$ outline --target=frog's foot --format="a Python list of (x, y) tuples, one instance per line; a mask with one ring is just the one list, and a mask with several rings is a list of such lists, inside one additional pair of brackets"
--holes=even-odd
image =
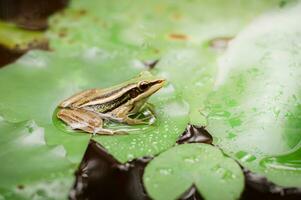
[(145, 122), (146, 124), (150, 125), (154, 124), (156, 120), (155, 116), (148, 116), (144, 118), (139, 119)]
[(153, 112), (149, 110), (146, 110), (142, 112), (137, 115), (132, 117), (132, 115), (130, 118), (137, 120), (142, 123), (139, 124), (146, 124), (150, 125), (154, 123), (156, 118), (154, 113)]
[(121, 130), (113, 130), (101, 128), (97, 127), (99, 128), (95, 128), (93, 132), (93, 135), (97, 134), (100, 135), (125, 135), (129, 134), (125, 131)]
[(141, 119), (126, 117), (125, 116), (122, 120), (123, 123), (130, 125), (148, 125), (149, 123), (150, 122)]

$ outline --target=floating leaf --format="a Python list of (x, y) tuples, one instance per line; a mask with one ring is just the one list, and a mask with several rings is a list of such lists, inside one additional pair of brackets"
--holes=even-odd
[(135, 51), (139, 54), (145, 54), (154, 56), (159, 55), (166, 50), (171, 50), (175, 47), (179, 47), (183, 48), (192, 46), (202, 48), (203, 43), (214, 38), (224, 36), (233, 36), (247, 23), (255, 16), (269, 8), (278, 6), (279, 0), (259, 1), (254, 0), (242, 2), (230, 2), (226, 0), (207, 0), (200, 2), (194, 1), (173, 3), (168, 0), (156, 0), (147, 2), (137, 1), (125, 1), (121, 2), (117, 0), (107, 1), (102, 1), (92, 0), (88, 3), (80, 0), (73, 0), (68, 8), (50, 19), (50, 29), (47, 34), (51, 40), (51, 47), (59, 51), (64, 50), (64, 53), (74, 53), (69, 50), (77, 50), (93, 46), (104, 48), (123, 49), (127, 51)]
[(24, 30), (20, 28), (13, 24), (0, 21), (0, 43), (1, 45), (6, 47), (6, 48), (19, 50), (19, 51), (28, 49), (28, 48), (41, 45), (47, 42), (47, 41), (43, 33), (36, 31), (32, 31)]
[[(91, 63), (91, 58), (86, 61), (86, 54), (76, 59), (73, 57), (61, 57), (51, 53), (36, 51), (31, 51), (15, 64), (3, 69), (0, 75), (1, 91), (4, 95), (0, 97), (0, 113), (5, 119), (16, 122), (29, 119), (33, 119), (38, 123), (45, 128), (46, 140), (48, 144), (62, 144), (66, 148), (69, 159), (77, 163), (79, 162), (84, 152), (90, 138), (91, 134), (72, 132), (65, 132), (54, 125), (53, 120), (53, 116), (57, 105), (63, 100), (75, 93), (88, 88), (103, 88), (123, 82), (139, 74), (139, 70), (132, 65), (134, 59), (128, 55), (116, 55), (103, 51), (102, 53), (95, 55), (99, 60)], [(188, 106), (175, 91), (168, 89), (169, 85), (153, 98), (150, 102), (154, 104), (158, 122), (151, 126), (145, 126), (147, 130), (138, 126), (133, 128), (138, 129), (135, 134), (120, 136), (115, 136), (95, 137), (95, 140), (100, 141), (109, 151), (123, 162), (140, 156), (153, 155), (172, 146), (184, 130), (187, 123)], [(18, 77), (18, 81), (13, 81), (13, 77)], [(169, 134), (171, 132), (176, 134)]]
[[(194, 184), (204, 198), (210, 200), (217, 199), (238, 199), (243, 189), (243, 185), (244, 179), (243, 174), (238, 164), (230, 158), (224, 156), (220, 150), (210, 145), (204, 144), (185, 144), (174, 147), (154, 158), (146, 168), (143, 178), (148, 194), (153, 198), (157, 200), (168, 200), (177, 199)], [(215, 191), (218, 187), (218, 192)]]
[[(13, 64), (0, 70), (0, 114), (6, 120), (16, 123), (26, 120), (34, 120), (45, 132), (46, 145), (62, 145), (66, 152), (68, 159), (73, 163), (78, 164), (91, 137), (85, 133), (65, 131), (58, 126), (54, 113), (59, 102), (77, 92), (89, 88), (108, 87), (129, 80), (145, 69), (145, 62), (152, 60), (160, 60), (152, 72), (167, 78), (169, 83), (162, 91), (151, 98), (150, 102), (155, 105), (157, 121), (151, 127), (135, 126), (142, 130), (121, 136), (97, 136), (92, 138), (103, 144), (109, 152), (122, 162), (146, 155), (155, 155), (171, 147), (182, 133), (187, 122), (206, 125), (204, 101), (213, 88), (217, 70), (217, 59), (227, 47), (229, 41), (257, 15), (268, 9), (278, 7), (280, 0), (258, 1), (232, 1), (220, 0), (216, 1), (208, 0), (199, 2), (191, 1), (175, 3), (167, 0), (157, 0), (148, 2), (136, 1), (86, 1), (73, 0), (68, 8), (50, 18), (49, 29), (46, 33), (52, 52), (32, 51)], [(224, 143), (237, 137), (238, 132), (232, 131), (225, 133), (223, 127), (219, 127), (219, 122), (213, 123), (210, 115), (209, 126), (216, 142), (230, 154), (245, 161), (244, 165), (261, 172), (258, 162), (260, 157), (243, 148), (237, 148), (232, 142)], [(33, 38), (42, 36), (30, 33), (7, 24), (0, 24), (0, 34), (5, 34), (0, 43), (10, 47), (17, 43), (27, 44)], [(295, 163), (294, 158), (300, 137), (295, 133), (299, 123), (298, 114), (293, 112), (288, 115), (288, 134), (284, 138), (288, 144), (279, 153), (288, 153), (289, 160), (286, 164)], [(280, 37), (283, 44), (300, 46), (290, 34), (297, 28), (291, 28), (291, 23), (279, 23), (275, 20), (269, 20), (273, 26), (287, 27), (288, 37)], [(269, 167), (269, 177), (274, 176), (273, 180), (287, 181), (284, 185), (296, 185), (293, 181), (295, 172), (289, 171), (290, 176), (285, 179), (280, 178), (288, 172)], [(0, 190), (5, 197), (18, 198), (24, 196), (33, 199), (35, 195), (43, 196), (44, 193), (25, 191), (20, 193), (7, 189)], [(266, 49), (277, 47), (278, 28), (270, 35), (263, 37), (262, 41), (267, 41)], [(262, 161), (262, 170), (276, 161), (281, 163), (277, 155), (268, 154), (266, 159)], [(229, 119), (230, 126), (237, 127), (244, 123), (238, 115)], [(228, 90), (221, 89), (219, 93), (230, 94), (234, 88), (238, 92), (243, 81), (236, 86), (230, 85)], [(239, 97), (226, 102), (231, 108), (242, 101)], [(251, 54), (248, 50), (246, 57), (263, 53), (255, 47)], [(272, 134), (266, 138), (282, 143), (278, 134), (275, 139)], [(264, 149), (272, 152), (279, 147), (268, 145)], [(231, 115), (231, 110), (221, 109), (225, 116)], [(32, 182), (31, 185), (39, 188), (44, 186)], [(296, 79), (298, 69), (291, 72)], [(243, 182), (235, 188), (243, 188)], [(280, 63), (275, 63), (275, 69), (279, 67)], [(252, 60), (243, 64), (253, 64)], [(217, 114), (214, 109), (209, 114)], [(250, 38), (250, 43), (257, 41)], [(240, 53), (241, 49), (232, 51)], [(286, 60), (278, 59), (285, 64)], [(296, 49), (296, 57), (300, 57)], [(281, 115), (276, 108), (275, 113)], [(42, 179), (41, 183), (49, 183)], [(247, 163), (257, 163), (252, 166)], [(279, 177), (276, 173), (283, 173)], [(281, 35), (283, 29), (279, 28)]]
[[(279, 185), (301, 187), (300, 158), (298, 159), (301, 137), (300, 133), (301, 129), (301, 107), (300, 78), (301, 54), (299, 50), (301, 46), (301, 29), (299, 25), (301, 4), (295, 7), (278, 12), (269, 13), (258, 19), (247, 28), (242, 31), (231, 43), (228, 50), (221, 59), (214, 92), (209, 96), (208, 105), (209, 132), (217, 138), (215, 142), (225, 151), (240, 160), (242, 164), (257, 172), (265, 174)], [(277, 156), (274, 158), (265, 159), (265, 165), (260, 165), (259, 161), (266, 156)], [(271, 159), (279, 162), (276, 167), (270, 163)], [(291, 167), (287, 167), (293, 158), (294, 163)], [(280, 154), (291, 154), (286, 156), (278, 156)], [(269, 176), (275, 172), (278, 176)]]
[[(68, 186), (60, 184), (61, 182), (69, 184), (73, 181), (72, 173), (76, 166), (67, 160), (65, 148), (61, 146), (47, 147), (44, 137), (44, 129), (40, 127), (33, 121), (14, 123), (9, 123), (4, 121), (0, 121), (1, 136), (0, 143), (0, 157), (1, 163), (0, 178), (0, 192), (3, 197), (10, 198), (23, 194), (21, 199), (33, 199), (29, 194), (35, 195), (40, 191), (45, 191), (45, 197), (50, 198), (56, 197), (61, 198), (66, 198)], [(58, 185), (64, 190), (54, 194), (46, 191), (51, 191), (51, 187), (47, 188), (46, 185)], [(45, 183), (43, 188), (39, 187)]]
[(99, 142), (116, 158), (121, 162), (125, 162), (132, 159), (145, 156), (153, 156), (169, 148), (174, 145), (178, 138), (184, 131), (188, 121), (187, 114), (188, 116), (189, 107), (174, 90), (169, 90), (168, 87), (173, 87), (171, 84), (153, 97), (150, 102), (155, 105), (156, 116), (156, 120), (155, 124), (151, 125), (131, 127), (127, 126), (121, 128), (129, 129), (132, 134), (109, 137), (107, 136), (96, 136), (92, 138)]
[(146, 2), (138, 1), (133, 2), (123, 1), (92, 1), (88, 3), (81, 1), (73, 0), (69, 8), (51, 18), (50, 23), (50, 29), (47, 34), (51, 41), (51, 47), (66, 54), (73, 54), (80, 49), (86, 49), (92, 46), (118, 51), (135, 53), (140, 60), (160, 59), (156, 72), (165, 77), (173, 84), (176, 90), (182, 93), (183, 97), (190, 105), (190, 122), (196, 124), (206, 124), (206, 118), (199, 113), (204, 107), (204, 102), (213, 85), (216, 72), (216, 59), (219, 53), (210, 46), (210, 42), (217, 38), (230, 38), (235, 36), (246, 23), (250, 22), (252, 18), (268, 8), (277, 7), (279, 0), (263, 1), (230, 2), (223, 0), (194, 2), (178, 2), (174, 4), (167, 0), (158, 0)]

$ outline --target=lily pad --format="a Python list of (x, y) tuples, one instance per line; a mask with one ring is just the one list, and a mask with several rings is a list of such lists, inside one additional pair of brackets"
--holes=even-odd
[(172, 3), (167, 0), (158, 0), (146, 2), (138, 1), (131, 2), (125, 1), (90, 1), (86, 3), (82, 1), (74, 0), (68, 8), (50, 19), (50, 30), (46, 33), (50, 40), (50, 46), (57, 51), (61, 51), (65, 54), (74, 54), (78, 51), (93, 46), (114, 51), (130, 52), (135, 54), (141, 60), (160, 59), (157, 73), (167, 78), (177, 90), (183, 93), (183, 97), (190, 105), (190, 122), (195, 124), (206, 125), (206, 119), (200, 112), (204, 107), (204, 102), (213, 85), (216, 72), (216, 60), (219, 55), (209, 44), (212, 40), (222, 37), (230, 38), (235, 36), (242, 28), (256, 16), (265, 10), (272, 8), (278, 8), (279, 0), (232, 2), (223, 0), (213, 1), (193, 1)]
[(122, 135), (109, 137), (107, 136), (94, 136), (93, 139), (99, 142), (117, 159), (122, 162), (126, 162), (135, 158), (146, 156), (153, 156), (173, 146), (179, 137), (183, 132), (188, 122), (188, 117), (189, 107), (187, 103), (183, 101), (179, 95), (172, 89), (169, 89), (173, 87), (171, 84), (165, 88), (151, 99), (150, 102), (155, 106), (156, 122), (152, 125), (130, 127), (130, 126), (121, 127), (129, 130), (130, 135)]
[[(264, 174), (277, 183), (288, 186), (299, 186), (299, 165), (298, 160), (300, 144), (299, 139), (299, 97), (297, 81), (300, 55), (298, 51), (300, 34), (297, 23), (299, 16), (296, 11), (291, 10), (271, 15), (263, 26), (263, 30), (246, 29), (234, 39), (224, 57), (233, 59), (230, 64), (218, 66), (217, 60), (224, 50), (217, 50), (212, 43), (226, 37), (225, 44), (234, 37), (251, 21), (259, 14), (272, 8), (279, 9), (279, 0), (257, 1), (196, 1), (179, 2), (175, 3), (168, 0), (159, 0), (146, 2), (138, 1), (86, 1), (73, 0), (68, 8), (50, 18), (49, 29), (46, 33), (52, 52), (31, 51), (15, 63), (2, 69), (0, 75), (0, 116), (11, 123), (19, 124), (23, 121), (32, 120), (45, 131), (46, 148), (59, 145), (66, 151), (66, 158), (74, 165), (79, 163), (92, 135), (76, 132), (67, 132), (54, 125), (53, 114), (60, 101), (79, 91), (90, 88), (108, 87), (129, 80), (145, 69), (144, 61), (160, 59), (153, 72), (166, 78), (169, 82), (163, 90), (150, 99), (150, 103), (154, 104), (157, 118), (156, 123), (149, 127), (138, 126), (140, 130), (121, 136), (96, 136), (92, 138), (104, 146), (120, 161), (125, 162), (139, 156), (155, 155), (172, 147), (188, 122), (205, 125), (209, 118), (209, 129), (214, 138), (214, 142), (233, 157), (239, 159), (243, 165), (253, 170)], [(16, 34), (13, 40), (5, 39), (0, 43), (10, 47), (17, 43), (27, 44), (33, 38), (43, 38), (40, 34), (36, 35), (7, 24), (1, 25), (0, 35), (5, 32), (5, 38)], [(14, 188), (0, 188), (1, 193), (6, 197), (18, 198), (24, 196), (31, 198), (40, 192), (16, 192)], [(40, 183), (48, 183), (48, 180), (36, 180), (34, 171), (27, 174), (33, 174), (34, 180), (12, 174), (16, 179), (26, 182), (36, 188), (41, 188)], [(238, 198), (243, 186), (242, 178), (238, 178), (233, 187), (225, 186), (229, 191), (233, 191), (233, 197)], [(245, 135), (256, 133), (261, 127), (265, 144), (261, 140), (248, 143)], [(215, 149), (207, 151), (218, 156), (226, 166), (238, 166)], [(229, 79), (221, 83), (220, 76), (228, 67), (231, 75)], [(209, 98), (206, 112), (204, 101), (213, 89), (217, 90)], [(259, 111), (267, 106), (272, 110), (267, 116)], [(255, 102), (255, 108), (246, 106), (248, 97)], [(204, 197), (209, 194), (201, 186), (197, 187)], [(161, 194), (159, 190), (152, 190), (151, 195), (155, 197)], [(59, 185), (55, 183), (61, 179), (55, 176), (54, 184), (58, 189)], [(14, 127), (6, 131), (12, 133), (18, 129)], [(260, 127), (258, 119), (263, 119), (264, 125)], [(193, 165), (192, 173), (198, 170), (198, 166)], [(184, 191), (190, 185), (186, 184), (179, 191)], [(166, 194), (174, 197), (176, 190)], [(208, 158), (209, 165), (216, 162)], [(250, 66), (258, 69), (247, 71)], [(15, 156), (8, 153), (6, 159)], [(234, 170), (237, 174), (241, 177), (240, 171)], [(23, 156), (31, 157), (30, 152)], [(36, 163), (29, 159), (28, 164)], [(281, 88), (277, 81), (281, 80)], [(273, 88), (271, 82), (278, 87)], [(256, 104), (263, 100), (264, 104)], [(169, 161), (161, 161), (167, 165)], [(295, 170), (287, 170), (293, 166)], [(262, 84), (269, 82), (267, 87)], [(219, 77), (215, 82), (217, 72)], [(261, 67), (268, 64), (267, 68)], [(246, 94), (241, 96), (239, 92)]]
[[(299, 25), (301, 4), (282, 11), (268, 13), (258, 19), (240, 33), (231, 43), (225, 55), (221, 58), (214, 91), (209, 97), (207, 106), (208, 108), (209, 130), (216, 138), (215, 142), (226, 152), (240, 160), (242, 164), (257, 172), (265, 174), (274, 182), (281, 185), (300, 187), (301, 183), (300, 158), (298, 158), (301, 141), (300, 129), (301, 97), (299, 79), (301, 75), (300, 67), (301, 63), (301, 55), (299, 50), (301, 46), (301, 30)], [(258, 163), (263, 158), (264, 162)]]
[[(61, 57), (52, 53), (37, 51), (31, 51), (22, 58), (15, 64), (3, 69), (1, 75), (1, 84), (0, 89), (2, 93), (7, 95), (0, 97), (0, 113), (7, 120), (16, 122), (24, 120), (33, 119), (40, 125), (45, 128), (46, 140), (49, 145), (59, 144), (64, 145), (67, 151), (68, 158), (77, 164), (82, 157), (91, 135), (77, 132), (67, 133), (55, 126), (53, 122), (53, 114), (58, 104), (63, 100), (75, 93), (88, 88), (103, 88), (123, 82), (138, 75), (141, 68), (136, 68), (134, 64), (135, 60), (128, 55), (115, 55), (108, 52), (102, 51), (95, 55), (97, 61), (92, 62), (90, 57), (87, 61), (85, 53), (80, 57), (76, 58), (72, 57)], [(136, 134), (121, 136), (94, 137), (94, 139), (101, 142), (109, 151), (123, 162), (127, 161), (139, 156), (152, 155), (156, 154), (168, 148), (174, 144), (178, 137), (184, 130), (187, 123), (187, 115), (189, 107), (174, 90), (169, 89), (173, 85), (169, 85), (158, 94), (154, 96), (153, 102), (157, 112), (158, 122), (146, 130), (140, 127)], [(17, 81), (12, 82), (13, 77), (19, 77)], [(16, 91), (11, 94), (11, 90)]]
[(206, 0), (201, 2), (193, 1), (172, 3), (168, 0), (157, 0), (145, 2), (137, 1), (125, 1), (121, 2), (116, 0), (108, 1), (102, 1), (92, 0), (88, 3), (78, 0), (73, 0), (67, 9), (56, 15), (50, 19), (50, 29), (47, 34), (51, 41), (51, 47), (59, 51), (64, 50), (67, 54), (72, 49), (77, 50), (93, 46), (118, 49), (122, 48), (131, 51), (141, 52), (139, 54), (149, 53), (153, 55), (159, 54), (163, 51), (172, 49), (175, 47), (190, 47), (188, 46), (202, 47), (203, 42), (219, 36), (233, 36), (248, 22), (258, 14), (269, 8), (278, 7), (279, 0), (259, 1), (253, 0), (240, 3), (223, 0), (211, 1), (213, 0)]
[(14, 24), (9, 23), (0, 21), (0, 44), (5, 47), (10, 49), (14, 49), (19, 51), (23, 51), (29, 48), (30, 47), (37, 46), (47, 42), (46, 38), (42, 32), (25, 30), (20, 28), (19, 28)]
[[(170, 149), (152, 160), (146, 168), (143, 178), (148, 194), (153, 198), (159, 200), (170, 200), (178, 198), (194, 184), (204, 198), (210, 200), (217, 199), (238, 199), (243, 189), (244, 177), (242, 172), (238, 164), (230, 158), (224, 156), (222, 152), (217, 148), (207, 144), (183, 144)], [(218, 187), (218, 192), (215, 191)]]
[[(76, 166), (66, 159), (66, 152), (63, 146), (47, 146), (44, 137), (44, 129), (38, 126), (34, 121), (30, 121), (15, 123), (11, 123), (1, 120), (0, 122), (1, 136), (0, 143), (1, 155), (0, 153), (1, 164), (0, 177), (1, 175), (0, 186), (0, 191), (2, 196), (9, 199), (23, 193), (22, 199), (31, 199), (39, 190), (45, 193), (44, 197), (49, 199), (54, 197), (63, 198), (67, 197), (68, 186), (60, 183), (72, 184), (73, 178), (72, 173)], [(51, 188), (41, 187), (43, 183), (51, 185), (60, 185), (61, 189), (58, 193), (54, 194), (50, 192)]]

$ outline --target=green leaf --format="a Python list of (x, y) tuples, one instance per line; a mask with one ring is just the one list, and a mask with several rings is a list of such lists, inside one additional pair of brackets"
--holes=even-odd
[[(52, 48), (67, 53), (72, 49), (80, 49), (93, 46), (118, 49), (122, 48), (132, 51), (143, 51), (154, 54), (158, 54), (167, 50), (171, 50), (175, 47), (188, 47), (192, 46), (202, 48), (203, 43), (213, 38), (223, 36), (233, 36), (251, 19), (268, 8), (274, 7), (278, 6), (279, 0), (259, 1), (254, 0), (241, 2), (237, 1), (230, 2), (226, 0), (213, 0), (181, 2), (175, 3), (169, 0), (155, 0), (146, 2), (138, 1), (125, 1), (121, 2), (117, 0), (107, 1), (102, 1), (92, 0), (88, 3), (80, 0), (74, 0), (68, 8), (50, 19), (50, 29), (47, 34), (51, 41)], [(183, 36), (181, 37), (171, 37), (172, 34)]]
[[(53, 54), (39, 51), (31, 51), (20, 59), (14, 64), (1, 70), (0, 78), (0, 90), (2, 94), (0, 98), (0, 115), (5, 119), (12, 122), (18, 122), (26, 120), (34, 120), (45, 129), (45, 135), (47, 143), (51, 144), (62, 144), (66, 148), (68, 157), (76, 163), (80, 162), (82, 156), (88, 143), (90, 136), (88, 135), (70, 135), (69, 137), (55, 128), (52, 122), (52, 116), (57, 104), (69, 94), (70, 95), (79, 89), (79, 85), (83, 84), (78, 73), (79, 67), (81, 66), (79, 62), (74, 63), (73, 59), (61, 59)], [(68, 64), (73, 67), (68, 69)], [(74, 71), (68, 71), (73, 69)]]
[(117, 159), (122, 162), (125, 162), (132, 159), (145, 156), (153, 156), (173, 146), (179, 137), (183, 132), (188, 122), (187, 114), (188, 116), (189, 107), (174, 90), (169, 89), (173, 87), (170, 83), (169, 85), (148, 101), (154, 105), (155, 105), (156, 117), (156, 122), (152, 125), (130, 127), (130, 126), (121, 127), (129, 130), (130, 135), (110, 136), (96, 136), (92, 138), (99, 142)]
[(178, 48), (170, 51), (164, 55), (161, 60), (157, 67), (157, 73), (165, 77), (175, 85), (174, 88), (177, 91), (181, 92), (186, 101), (188, 102), (190, 107), (189, 118), (189, 122), (193, 124), (201, 124), (203, 125), (207, 123), (205, 117), (199, 112), (203, 109), (203, 104), (208, 94), (212, 90), (214, 78), (213, 80), (216, 69), (214, 65), (216, 56), (213, 52), (211, 52), (207, 49), (203, 49), (199, 50), (195, 48)]
[[(226, 152), (240, 160), (242, 164), (259, 173), (267, 175), (269, 179), (280, 185), (300, 187), (301, 183), (300, 157), (298, 158), (301, 141), (301, 120), (300, 116), (301, 108), (300, 78), (301, 54), (299, 50), (301, 46), (301, 29), (299, 25), (301, 4), (286, 10), (267, 14), (258, 19), (240, 33), (232, 42), (227, 51), (220, 61), (219, 69), (215, 85), (215, 91), (210, 96), (207, 104), (208, 108), (209, 130), (216, 138), (215, 142)], [(271, 164), (273, 159), (277, 164)], [(276, 158), (263, 158), (267, 156)], [(260, 164), (261, 159), (266, 160)], [(278, 156), (286, 153), (286, 156)]]
[(269, 156), (264, 158), (260, 161), (260, 164), (265, 167), (265, 172), (264, 172), (269, 179), (273, 180), (273, 181), (282, 185), (294, 187), (300, 187), (301, 183), (300, 177), (301, 165), (301, 150), (300, 146), (295, 146), (297, 147), (288, 152), (284, 153), (280, 155), (273, 156)]
[(36, 44), (42, 43), (47, 41), (43, 33), (36, 31), (30, 31), (19, 28), (15, 25), (13, 24), (0, 21), (0, 44), (10, 49), (23, 50), (24, 50), (28, 48), (30, 44)]
[[(56, 197), (61, 198), (66, 198), (67, 194), (68, 186), (60, 183), (71, 184), (73, 180), (73, 176), (72, 173), (76, 166), (68, 161), (65, 154), (67, 154), (63, 146), (47, 146), (44, 137), (44, 129), (40, 127), (33, 121), (14, 123), (9, 123), (2, 120), (1, 119), (0, 124), (1, 135), (0, 140), (0, 157), (1, 163), (0, 178), (0, 192), (3, 197), (10, 198), (15, 195), (24, 194), (21, 199), (33, 199), (29, 194), (35, 194), (39, 191), (45, 191), (45, 198), (52, 198)], [(62, 189), (57, 193), (51, 193), (51, 186), (55, 187), (58, 183)]]
[(35, 182), (31, 182), (27, 184), (23, 185), (17, 185), (16, 187), (12, 187), (10, 190), (6, 189), (0, 188), (0, 199), (26, 200), (39, 199), (48, 200), (67, 199), (70, 187), (74, 181), (72, 176), (68, 174), (68, 177), (65, 173), (64, 177), (55, 177), (54, 176), (52, 180), (39, 180)]
[(87, 2), (74, 0), (68, 9), (56, 15), (50, 19), (50, 30), (46, 33), (50, 39), (52, 48), (67, 54), (72, 54), (80, 49), (85, 49), (93, 46), (118, 51), (129, 51), (136, 54), (142, 60), (160, 59), (156, 72), (165, 77), (172, 82), (176, 90), (180, 92), (191, 107), (189, 117), (191, 123), (203, 125), (207, 123), (205, 118), (200, 112), (204, 107), (204, 102), (213, 85), (216, 72), (216, 60), (219, 54), (211, 48), (209, 44), (212, 39), (223, 37), (233, 37), (249, 22), (258, 14), (269, 8), (278, 7), (279, 0), (261, 1), (254, 0), (242, 2), (238, 1), (214, 0), (180, 2), (174, 3), (167, 0), (156, 0), (147, 2), (141, 1), (111, 1), (91, 1)]
[[(153, 198), (157, 200), (169, 200), (176, 199), (179, 197), (194, 184), (203, 197), (208, 200), (219, 199), (238, 199), (243, 189), (244, 177), (242, 172), (238, 164), (230, 158), (224, 156), (220, 150), (210, 145), (204, 144), (183, 144), (170, 149), (152, 160), (146, 168), (143, 178), (148, 194)], [(215, 191), (218, 187), (218, 192)]]
[[(1, 160), (6, 161), (1, 166), (1, 177), (0, 188), (5, 187), (1, 193), (6, 197), (19, 198), (18, 196), (32, 198), (32, 195), (39, 195), (31, 189), (19, 191), (15, 185), (26, 183), (28, 188), (43, 187), (39, 184), (53, 184), (56, 189), (62, 180), (53, 173), (59, 171), (62, 164), (60, 157), (53, 157), (54, 153), (61, 150), (65, 153), (64, 160), (69, 164), (68, 159), (73, 163), (78, 164), (82, 158), (91, 135), (86, 133), (65, 130), (57, 126), (54, 114), (59, 102), (77, 92), (88, 88), (105, 87), (121, 83), (137, 75), (141, 68), (132, 67), (132, 63), (137, 61), (129, 55), (118, 55), (103, 51), (95, 55), (98, 60), (87, 59), (85, 54), (76, 58), (72, 57), (62, 57), (53, 53), (38, 51), (31, 51), (15, 63), (1, 70), (0, 77), (0, 90), (3, 95), (0, 96), (0, 115), (6, 120), (16, 123), (11, 125), (4, 124), (0, 127), (1, 133), (1, 148), (3, 148)], [(123, 162), (137, 157), (156, 154), (168, 148), (174, 144), (180, 134), (184, 131), (187, 121), (188, 106), (175, 91), (168, 90), (169, 85), (149, 101), (154, 104), (157, 118), (155, 125), (141, 127), (133, 134), (122, 136), (94, 137), (99, 141), (118, 159)], [(45, 134), (45, 139), (42, 147), (26, 148), (19, 148), (18, 134), (24, 134), (24, 130), (29, 132), (33, 129), (20, 121), (33, 120), (39, 125), (37, 134)], [(25, 138), (27, 142), (35, 142), (39, 135)], [(45, 145), (59, 145), (59, 149), (55, 151)], [(46, 174), (54, 178), (53, 182), (42, 178)], [(70, 170), (68, 176), (61, 170), (61, 176), (70, 178)], [(66, 169), (75, 170), (76, 165), (73, 164), (71, 169), (67, 164)], [(65, 189), (64, 194), (66, 194), (71, 184)], [(49, 191), (44, 191), (43, 195), (49, 193)]]
[[(18, 122), (24, 120), (33, 119), (38, 123), (45, 128), (46, 138), (47, 143), (51, 145), (60, 144), (64, 146), (67, 151), (68, 158), (73, 162), (78, 163), (82, 157), (91, 135), (86, 133), (68, 132), (56, 126), (54, 113), (57, 105), (63, 100), (77, 92), (90, 88), (103, 88), (127, 81), (137, 75), (141, 69), (132, 64), (138, 62), (141, 67), (145, 65), (128, 54), (116, 54), (98, 49), (93, 48), (88, 50), (76, 58), (72, 57), (62, 57), (52, 53), (37, 51), (32, 51), (24, 56), (15, 64), (3, 69), (0, 75), (0, 90), (2, 94), (7, 94), (0, 97), (0, 113), (6, 120)], [(93, 138), (101, 143), (118, 159), (123, 162), (137, 157), (156, 154), (172, 146), (184, 130), (187, 123), (187, 115), (189, 107), (174, 90), (170, 90), (173, 86), (170, 84), (163, 90), (148, 101), (154, 104), (157, 115), (157, 122), (153, 126), (135, 127), (133, 128), (140, 129), (133, 134), (122, 136), (97, 136)], [(87, 60), (87, 55), (96, 57), (94, 61), (90, 56)], [(14, 77), (18, 77), (18, 81), (13, 81)], [(168, 134), (171, 132), (175, 134)]]
[[(60, 101), (81, 90), (94, 87), (108, 87), (125, 81), (132, 78), (145, 68), (143, 61), (161, 59), (153, 72), (168, 79), (169, 83), (161, 92), (149, 100), (155, 107), (157, 119), (155, 124), (149, 127), (139, 126), (140, 131), (131, 130), (130, 135), (118, 136), (97, 136), (92, 138), (101, 143), (121, 162), (145, 155), (155, 155), (173, 146), (177, 138), (182, 132), (187, 122), (206, 125), (204, 102), (212, 89), (218, 89), (220, 101), (224, 98), (221, 94), (231, 94), (233, 88), (239, 91), (241, 82), (235, 88), (231, 83), (228, 90), (214, 88), (215, 78), (217, 71), (217, 59), (222, 54), (210, 46), (210, 40), (221, 37), (233, 37), (257, 15), (268, 9), (278, 7), (279, 0), (257, 1), (239, 1), (215, 0), (176, 2), (167, 0), (143, 1), (89, 1), (73, 0), (67, 9), (51, 17), (49, 30), (45, 33), (48, 38), (52, 52), (31, 51), (14, 64), (0, 70), (0, 115), (6, 120), (17, 123), (26, 120), (34, 120), (45, 132), (45, 139), (48, 146), (62, 145), (70, 161), (76, 165), (80, 162), (90, 138), (88, 134), (66, 131), (57, 120), (54, 115), (56, 107)], [(294, 172), (271, 167), (275, 162), (282, 163), (282, 156), (269, 154), (259, 165), (260, 156), (251, 154), (248, 150), (238, 148), (233, 142), (238, 134), (235, 130), (228, 132), (210, 117), (209, 127), (215, 137), (215, 142), (219, 144), (231, 155), (246, 161), (244, 165), (266, 174), (284, 185), (297, 185)], [(288, 134), (283, 134), (288, 146), (284, 151), (276, 151), (282, 154), (287, 151), (288, 157), (285, 166), (294, 166), (297, 170), (295, 159), (299, 154), (297, 142), (300, 138), (296, 131), (299, 127), (298, 112), (292, 112), (285, 126)], [(12, 25), (0, 23), (1, 44), (12, 47), (16, 44), (26, 44), (33, 39), (43, 37), (41, 35), (19, 29)], [(25, 196), (32, 200), (35, 196), (42, 197), (45, 192), (30, 192), (35, 190), (17, 192), (11, 188), (0, 190), (8, 198), (21, 198)], [(280, 27), (288, 27), (288, 37), (281, 37), (284, 45), (287, 40), (289, 45), (298, 44), (290, 36), (291, 27), (284, 22)], [(271, 34), (271, 40), (267, 40), (267, 50), (277, 44), (278, 29)], [(245, 123), (235, 114), (229, 121), (230, 127)], [(239, 98), (226, 101), (231, 108), (243, 100)], [(275, 139), (272, 134), (265, 139), (282, 143), (279, 133)], [(45, 179), (37, 182), (27, 182), (34, 187), (40, 188), (39, 182), (49, 184)], [(273, 151), (279, 147), (276, 145), (260, 146), (266, 150)], [(246, 57), (263, 53), (256, 48), (252, 53), (246, 52)], [(61, 178), (54, 178), (54, 189), (60, 188), (60, 184), (56, 184)], [(221, 109), (224, 115), (231, 115), (231, 110)], [(272, 28), (279, 23), (275, 20), (271, 20)], [(296, 79), (298, 70), (290, 70)], [(11, 175), (23, 181), (23, 176)], [(242, 188), (244, 183), (240, 183), (235, 189)], [(270, 39), (269, 34), (261, 40)], [(240, 47), (235, 52), (240, 56)], [(28, 172), (29, 177), (31, 173), (35, 177), (34, 172)], [(290, 175), (284, 179), (284, 173)], [(218, 107), (213, 109), (213, 116)], [(278, 69), (280, 63), (275, 63)], [(256, 41), (251, 38), (250, 43)], [(297, 50), (296, 57), (300, 57)], [(30, 157), (30, 153), (23, 156)], [(53, 192), (48, 190), (47, 194)]]

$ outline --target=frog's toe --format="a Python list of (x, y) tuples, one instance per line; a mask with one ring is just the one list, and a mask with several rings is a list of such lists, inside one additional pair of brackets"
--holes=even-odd
[(115, 135), (113, 134), (119, 135), (123, 135), (128, 134), (126, 131), (122, 130), (113, 130), (101, 128), (97, 128), (95, 129), (93, 134), (104, 135)]

